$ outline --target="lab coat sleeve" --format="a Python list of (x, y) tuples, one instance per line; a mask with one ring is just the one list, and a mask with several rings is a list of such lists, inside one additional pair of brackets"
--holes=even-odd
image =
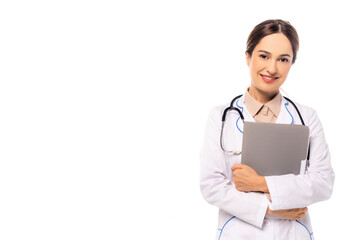
[(331, 166), (329, 149), (328, 148), (321, 123), (315, 111), (310, 109), (308, 120), (309, 119), (308, 125), (310, 129), (310, 165), (307, 174), (298, 175), (296, 176), (292, 174), (277, 176), (271, 176), (265, 177), (270, 193), (272, 201), (269, 207), (272, 210), (289, 209), (306, 207), (317, 202), (329, 199), (332, 193), (335, 175)]
[(269, 202), (265, 194), (264, 193), (252, 192), (247, 193), (238, 191), (235, 186), (232, 180), (232, 176), (228, 176), (228, 171), (231, 166), (227, 166), (224, 154), (220, 147), (221, 109), (216, 108), (211, 111), (207, 125), (202, 149), (200, 154), (201, 162), (200, 187), (203, 196), (207, 202), (246, 222), (261, 229)]

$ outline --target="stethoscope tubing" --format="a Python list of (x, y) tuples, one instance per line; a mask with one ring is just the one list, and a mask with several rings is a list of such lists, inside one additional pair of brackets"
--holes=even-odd
[[(234, 107), (234, 103), (244, 95), (242, 94), (238, 96), (237, 96), (233, 99), (228, 107), (223, 111), (222, 118), (222, 124), (220, 138), (220, 145), (222, 150), (227, 153), (236, 155), (240, 155), (241, 153), (242, 152), (234, 151), (229, 151), (224, 149), (222, 141), (223, 135), (223, 130), (226, 119), (226, 116), (229, 111), (235, 111), (239, 114), (242, 121), (244, 121), (244, 116), (240, 109), (236, 107)], [(285, 99), (293, 105), (298, 115), (303, 126), (306, 126), (303, 119), (301, 114), (295, 103), (293, 101), (286, 97), (284, 97)], [(305, 170), (307, 173), (307, 170), (310, 165), (309, 157), (310, 155), (310, 143), (309, 143), (307, 156)]]

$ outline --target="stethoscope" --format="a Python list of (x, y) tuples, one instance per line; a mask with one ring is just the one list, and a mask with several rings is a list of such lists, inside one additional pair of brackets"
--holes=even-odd
[[(238, 151), (235, 151), (225, 150), (223, 146), (223, 140), (222, 142), (223, 136), (223, 131), (226, 119), (226, 116), (229, 111), (235, 111), (239, 114), (242, 121), (244, 122), (244, 116), (242, 112), (241, 112), (239, 108), (235, 107), (234, 106), (235, 101), (239, 100), (242, 95), (242, 94), (233, 99), (228, 107), (223, 111), (222, 118), (222, 122), (220, 138), (220, 146), (223, 151), (228, 154), (236, 155), (240, 155), (242, 153)], [(305, 125), (302, 116), (295, 103), (288, 98), (286, 97), (284, 97), (286, 100), (292, 104), (297, 112), (297, 113), (300, 118), (302, 125), (306, 126)], [(309, 159), (310, 151), (310, 144), (309, 144), (306, 163), (305, 170), (306, 173), (307, 171), (307, 170), (310, 165)]]

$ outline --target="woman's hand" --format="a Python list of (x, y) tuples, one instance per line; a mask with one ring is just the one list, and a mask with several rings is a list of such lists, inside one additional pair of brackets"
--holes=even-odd
[(279, 210), (273, 211), (268, 208), (267, 210), (267, 214), (279, 216), (286, 219), (298, 220), (304, 217), (308, 209), (306, 207), (304, 208), (300, 208), (283, 210)]
[(265, 178), (263, 176), (259, 176), (252, 168), (246, 165), (240, 164), (235, 164), (231, 169), (233, 172), (233, 180), (235, 184), (237, 190), (245, 192), (260, 191), (260, 192), (269, 193)]
[[(235, 164), (231, 169), (233, 172), (233, 176), (234, 176), (233, 180), (238, 191), (248, 192), (257, 191), (263, 192), (267, 194), (268, 199), (271, 201), (271, 196), (268, 194), (269, 190), (267, 186), (265, 178), (263, 176), (259, 176), (254, 169), (246, 165), (240, 164)], [(298, 220), (304, 217), (308, 209), (306, 207), (304, 208), (289, 209), (283, 210), (279, 210), (273, 211), (268, 208), (267, 210), (267, 214), (279, 216), (283, 218), (288, 219)]]

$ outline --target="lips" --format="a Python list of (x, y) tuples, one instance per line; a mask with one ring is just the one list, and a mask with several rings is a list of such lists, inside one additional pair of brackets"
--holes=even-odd
[(264, 75), (260, 74), (261, 78), (266, 82), (269, 83), (273, 82), (277, 79), (279, 78), (279, 77), (268, 75)]

